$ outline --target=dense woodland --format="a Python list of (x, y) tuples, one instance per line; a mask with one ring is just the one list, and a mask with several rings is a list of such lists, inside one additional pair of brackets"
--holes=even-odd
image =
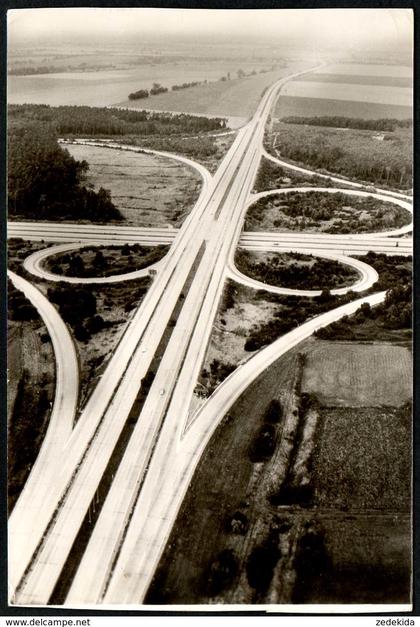
[(86, 161), (77, 161), (64, 149), (58, 144), (56, 134), (50, 125), (38, 121), (24, 124), (14, 124), (12, 120), (9, 125), (8, 138), (8, 211), (10, 217), (21, 217), (31, 219), (40, 219), (57, 220), (66, 218), (73, 219), (89, 219), (95, 221), (121, 220), (122, 216), (111, 200), (109, 192), (101, 187), (97, 193), (83, 186), (83, 181), (89, 166)]
[(58, 135), (109, 135), (109, 136), (134, 134), (147, 136), (152, 135), (183, 135), (196, 134), (226, 128), (226, 120), (222, 118), (210, 118), (185, 114), (160, 113), (147, 111), (99, 107), (77, 106), (67, 106), (53, 107), (46, 105), (26, 104), (22, 105), (10, 105), (8, 111), (10, 124), (17, 120), (22, 123), (36, 120), (50, 124)]
[(268, 284), (294, 289), (308, 289), (321, 290), (325, 288), (337, 288), (349, 285), (357, 281), (358, 273), (352, 268), (332, 259), (325, 259), (313, 257), (299, 253), (274, 254), (267, 256), (266, 261), (257, 261), (253, 253), (242, 249), (238, 249), (235, 256), (235, 263), (238, 269), (246, 275)]
[(412, 127), (413, 123), (412, 119), (397, 119), (393, 118), (371, 119), (367, 119), (339, 116), (315, 116), (309, 117), (289, 116), (282, 118), (282, 122), (289, 124), (296, 124), (328, 127), (341, 128), (345, 128), (380, 131), (393, 131), (397, 128), (408, 128)]
[(379, 136), (363, 130), (354, 130), (349, 127), (344, 130), (295, 123), (279, 124), (275, 127), (274, 146), (271, 138), (267, 138), (267, 147), (275, 154), (318, 170), (322, 173), (330, 172), (368, 183), (404, 189), (409, 189), (412, 185), (412, 129), (398, 126), (394, 132), (386, 132)]

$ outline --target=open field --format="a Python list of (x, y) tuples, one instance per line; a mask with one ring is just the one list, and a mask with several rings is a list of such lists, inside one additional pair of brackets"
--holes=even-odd
[(296, 289), (332, 289), (346, 287), (355, 283), (359, 277), (359, 273), (355, 269), (335, 261), (297, 253), (271, 253), (237, 250), (235, 257), (236, 267), (244, 274), (259, 281), (272, 285)]
[(101, 186), (109, 190), (114, 203), (126, 220), (126, 224), (145, 227), (180, 226), (197, 199), (201, 186), (201, 178), (190, 168), (173, 160), (153, 155), (124, 151), (111, 151), (105, 148), (77, 145), (65, 145), (69, 152), (77, 160), (86, 160), (90, 166), (87, 177), (87, 184), (92, 184), (96, 190)]
[[(71, 104), (97, 106), (111, 106), (126, 101), (129, 93), (142, 89), (150, 89), (155, 81), (169, 88), (174, 84), (197, 81), (217, 81), (229, 71), (234, 74), (243, 61), (237, 61), (218, 59), (214, 61), (202, 59), (198, 63), (196, 59), (181, 60), (169, 60), (165, 63), (146, 63), (133, 68), (105, 69), (93, 71), (76, 71), (47, 74), (8, 77), (8, 102), (12, 104), (34, 103), (56, 105), (67, 105)], [(147, 101), (153, 101), (152, 97)]]
[(306, 82), (314, 82), (319, 85), (322, 83), (344, 83), (347, 85), (358, 85), (362, 86), (366, 85), (377, 86), (384, 86), (402, 88), (412, 88), (412, 78), (403, 76), (381, 76), (359, 75), (348, 75), (344, 76), (341, 74), (324, 74), (310, 73), (296, 79), (293, 81)]
[(288, 116), (320, 116), (327, 115), (332, 116), (336, 115), (340, 116), (370, 119), (391, 118), (404, 119), (412, 117), (413, 113), (413, 106), (408, 106), (357, 101), (352, 98), (345, 100), (339, 100), (325, 97), (325, 93), (322, 97), (317, 97), (285, 95), (281, 94), (276, 105), (274, 113), (275, 117), (280, 119)]
[(394, 64), (390, 65), (362, 63), (338, 63), (324, 66), (315, 71), (314, 74), (321, 75), (334, 73), (337, 74), (344, 75), (350, 79), (353, 75), (386, 77), (411, 77), (413, 72), (412, 67), (405, 65), (398, 65)]
[(399, 87), (387, 85), (370, 84), (359, 84), (331, 81), (291, 81), (285, 85), (283, 92), (284, 96), (328, 99), (344, 101), (350, 101), (374, 103), (389, 105), (411, 107), (413, 95), (411, 88), (405, 87)]
[(388, 406), (397, 407), (411, 399), (412, 391), (411, 371), (412, 361), (409, 349), (405, 347), (386, 343), (361, 344), (354, 342), (324, 342), (320, 341), (308, 352), (302, 387), (305, 392), (314, 393), (325, 406), (376, 407)]
[[(263, 89), (279, 78), (290, 73), (303, 64), (281, 62), (269, 58), (260, 60), (239, 58), (205, 58), (200, 53), (196, 57), (167, 59), (163, 62), (146, 62), (135, 67), (120, 67), (116, 69), (79, 70), (67, 72), (20, 76), (8, 75), (8, 104), (36, 103), (53, 105), (126, 106), (132, 108), (149, 108), (155, 110), (198, 113), (246, 118), (254, 111)], [(128, 100), (128, 94), (141, 89), (150, 90), (154, 82), (168, 88), (168, 92), (137, 101)], [(208, 81), (204, 84), (175, 92), (171, 91), (172, 85), (196, 81)], [(247, 74), (255, 71), (255, 75), (236, 79), (239, 68)], [(219, 80), (230, 75), (230, 80)]]

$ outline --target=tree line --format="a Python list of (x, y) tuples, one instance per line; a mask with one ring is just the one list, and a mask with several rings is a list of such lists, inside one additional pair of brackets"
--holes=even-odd
[(296, 116), (287, 116), (282, 118), (282, 122), (289, 124), (294, 124), (329, 127), (340, 128), (347, 128), (363, 130), (384, 131), (391, 132), (398, 128), (408, 128), (412, 127), (413, 122), (411, 118), (403, 119), (390, 118), (372, 119), (367, 119), (339, 116), (312, 116), (308, 117)]
[(30, 122), (37, 121), (50, 124), (58, 135), (126, 135), (130, 134), (141, 135), (182, 135), (197, 134), (226, 128), (226, 118), (208, 118), (204, 116), (194, 116), (186, 114), (177, 114), (101, 107), (73, 106), (68, 105), (56, 107), (46, 105), (24, 104), (22, 105), (9, 105), (8, 116), (10, 122)]

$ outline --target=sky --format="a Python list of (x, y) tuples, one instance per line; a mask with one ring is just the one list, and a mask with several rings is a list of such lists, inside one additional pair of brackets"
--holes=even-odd
[(188, 36), (195, 39), (217, 37), (247, 38), (272, 37), (308, 41), (326, 42), (330, 45), (337, 45), (390, 42), (394, 46), (411, 44), (413, 24), (412, 12), (408, 9), (313, 9), (287, 10), (283, 9), (267, 10), (256, 9), (250, 10), (124, 8), (83, 8), (63, 8), (59, 9), (17, 9), (8, 12), (8, 34), (10, 42), (20, 42), (37, 38), (46, 38), (53, 33), (55, 37), (62, 36), (66, 38), (85, 36), (98, 37), (102, 36), (129, 37), (136, 35), (155, 35), (160, 33), (175, 36)]

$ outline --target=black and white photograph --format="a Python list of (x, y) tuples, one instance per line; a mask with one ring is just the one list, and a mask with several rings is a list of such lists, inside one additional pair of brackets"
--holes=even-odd
[(9, 607), (117, 610), (324, 612), (411, 612), (413, 607), (413, 434), (412, 265), (413, 239), (413, 10), (406, 8), (204, 8), (86, 7), (11, 8), (7, 13), (7, 591)]

